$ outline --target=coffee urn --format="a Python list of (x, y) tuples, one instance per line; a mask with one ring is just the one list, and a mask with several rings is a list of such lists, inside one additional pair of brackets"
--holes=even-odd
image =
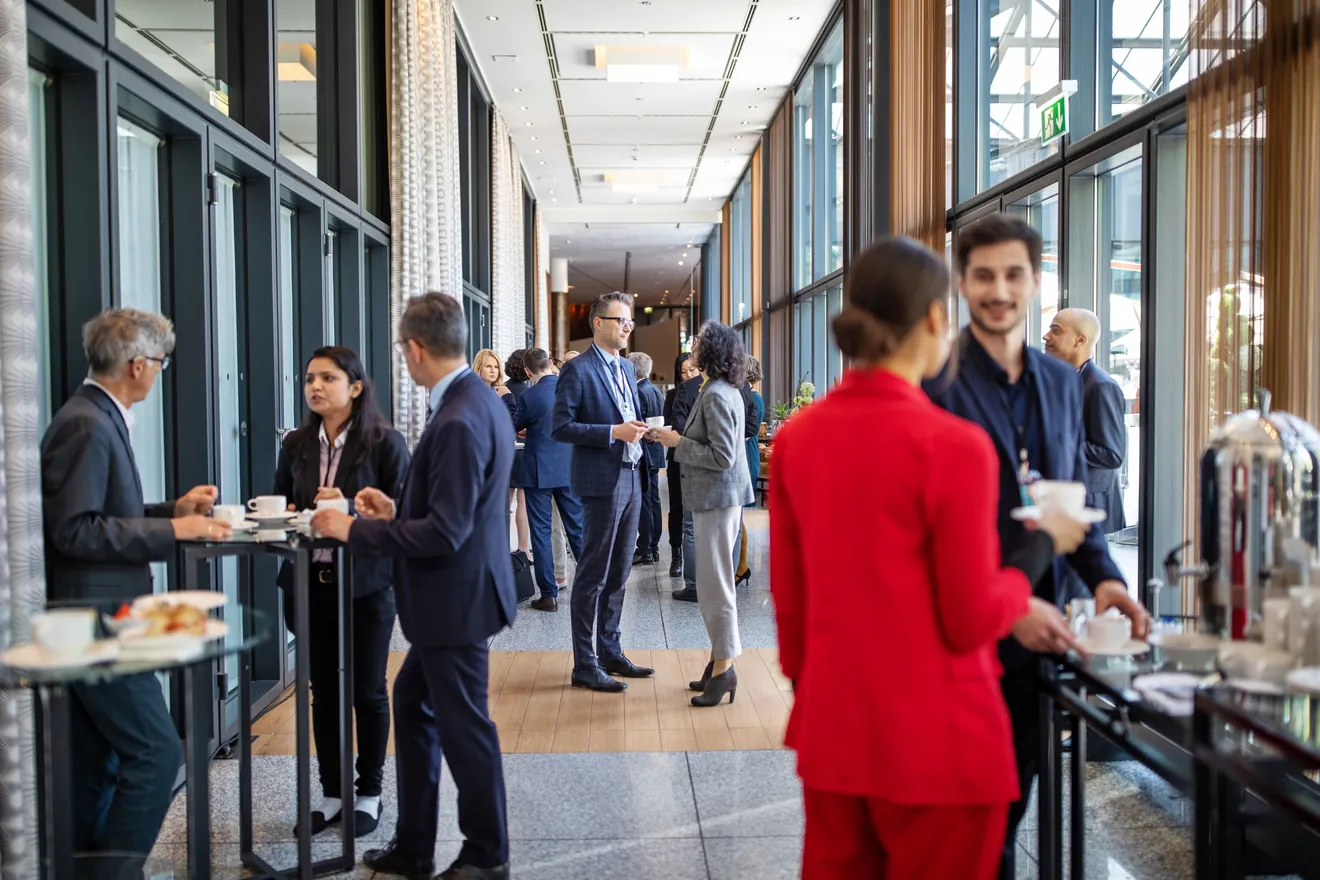
[(1188, 577), (1197, 581), (1201, 632), (1233, 639), (1258, 639), (1264, 599), (1275, 596), (1286, 597), (1288, 588), (1309, 582), (1320, 546), (1320, 432), (1300, 418), (1281, 412), (1270, 412), (1270, 394), (1263, 390), (1257, 392), (1257, 408), (1228, 417), (1212, 434), (1200, 462), (1199, 475), (1201, 498), (1200, 518), (1201, 564), (1184, 567), (1179, 557), (1184, 545), (1171, 552), (1164, 562), (1170, 585)]

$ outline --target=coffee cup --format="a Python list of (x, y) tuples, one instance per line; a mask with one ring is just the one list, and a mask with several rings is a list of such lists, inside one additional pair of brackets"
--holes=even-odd
[(661, 428), (664, 424), (664, 420), (663, 416), (655, 416), (651, 417), (647, 417), (645, 421), (648, 428)]
[(69, 608), (48, 611), (34, 616), (29, 622), (34, 640), (45, 652), (54, 657), (71, 658), (81, 656), (95, 638), (95, 615), (91, 608)]
[(345, 514), (349, 514), (349, 501), (345, 498), (328, 498), (316, 501), (316, 510), (335, 510)]
[(248, 510), (244, 505), (228, 504), (226, 505), (216, 505), (212, 511), (212, 517), (216, 520), (236, 527), (245, 521)]
[(1056, 509), (1073, 516), (1079, 516), (1085, 508), (1086, 496), (1085, 484), (1079, 482), (1042, 480), (1031, 484), (1030, 493), (1033, 500), (1039, 507)]
[(1127, 618), (1110, 616), (1097, 616), (1087, 622), (1086, 629), (1087, 639), (1095, 649), (1114, 649), (1120, 647), (1130, 640), (1131, 634), (1131, 623)]
[(285, 496), (259, 496), (247, 502), (247, 508), (261, 517), (275, 517), (287, 512), (287, 501)]

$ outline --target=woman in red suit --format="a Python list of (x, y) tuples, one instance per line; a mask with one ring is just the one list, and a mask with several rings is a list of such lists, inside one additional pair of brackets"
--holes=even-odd
[(796, 693), (786, 741), (797, 752), (805, 800), (804, 878), (975, 880), (996, 875), (1009, 803), (1019, 796), (1010, 726), (998, 683), (997, 641), (1022, 624), (1046, 628), (1059, 651), (1073, 644), (1057, 608), (1032, 596), (1031, 581), (1043, 574), (1056, 552), (1069, 552), (1082, 541), (1087, 527), (1054, 514), (1040, 524), (1015, 567), (1001, 567), (997, 529), (998, 462), (990, 440), (981, 428), (936, 408), (920, 389), (921, 380), (938, 375), (951, 349), (947, 312), (950, 279), (944, 260), (911, 239), (885, 239), (851, 265), (845, 310), (833, 321), (839, 347), (854, 363), (837, 388), (781, 428), (771, 458), (771, 584), (778, 620), (781, 664)]

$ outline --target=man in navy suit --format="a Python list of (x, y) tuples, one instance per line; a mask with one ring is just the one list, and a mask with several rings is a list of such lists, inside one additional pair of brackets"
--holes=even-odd
[[(633, 560), (634, 565), (658, 564), (661, 529), (661, 504), (659, 496), (659, 473), (665, 466), (665, 447), (657, 441), (644, 440), (642, 465), (639, 470), (642, 489), (642, 509), (640, 517), (636, 553)], [(638, 375), (637, 388), (641, 409), (639, 417), (643, 421), (655, 417), (663, 418), (664, 410), (663, 396), (650, 380), (654, 360), (643, 352), (633, 352), (628, 355)]]
[(540, 349), (529, 349), (524, 353), (523, 361), (532, 384), (524, 392), (516, 408), (514, 419), (516, 431), (526, 431), (525, 449), (522, 457), (523, 471), (519, 478), (519, 485), (523, 486), (526, 497), (536, 578), (541, 595), (530, 603), (533, 610), (557, 612), (558, 586), (554, 576), (552, 540), (552, 503), (558, 507), (566, 538), (575, 558), (582, 558), (582, 504), (568, 489), (572, 447), (551, 438), (551, 428), (558, 380), (547, 353)]
[(1106, 511), (1107, 517), (1102, 529), (1103, 533), (1110, 534), (1127, 528), (1119, 474), (1126, 456), (1127, 440), (1125, 395), (1120, 384), (1094, 362), (1094, 353), (1102, 329), (1097, 315), (1085, 309), (1069, 308), (1058, 312), (1044, 338), (1046, 352), (1073, 366), (1082, 379), (1082, 410), (1087, 468), (1087, 503), (1089, 507)]
[[(625, 583), (630, 575), (642, 501), (638, 470), (643, 456), (641, 441), (647, 431), (637, 393), (635, 369), (621, 354), (633, 329), (631, 296), (616, 292), (600, 296), (591, 306), (589, 317), (594, 344), (581, 356), (563, 364), (556, 391), (552, 438), (572, 445), (570, 490), (583, 501), (583, 554), (578, 560), (571, 598), (574, 663), (571, 685), (603, 692), (622, 692), (627, 685), (609, 676), (649, 677), (654, 670), (636, 666), (622, 654), (620, 632)], [(593, 624), (597, 633), (593, 651)]]
[(374, 487), (362, 490), (354, 499), (360, 520), (335, 511), (320, 511), (312, 525), (322, 535), (345, 542), (354, 555), (395, 557), (397, 605), (402, 629), (411, 646), (395, 680), (393, 696), (399, 812), (394, 839), (383, 849), (367, 851), (363, 863), (374, 871), (427, 879), (433, 874), (441, 759), (446, 759), (458, 791), (458, 821), (466, 839), (453, 865), (439, 876), (445, 880), (503, 880), (509, 876), (506, 798), (498, 735), (488, 713), (489, 639), (514, 621), (517, 600), (508, 548), (508, 488), (516, 440), (506, 405), (466, 364), (466, 319), (458, 299), (435, 292), (410, 299), (399, 324), (399, 343), (412, 380), (429, 391), (428, 420), (417, 446), (401, 496), (396, 502)]
[[(1085, 482), (1087, 471), (1081, 409), (1081, 385), (1072, 367), (1025, 346), (1027, 310), (1039, 291), (1042, 244), (1041, 236), (1022, 220), (996, 213), (961, 230), (955, 248), (960, 292), (968, 306), (971, 324), (960, 337), (957, 371), (927, 382), (926, 389), (936, 404), (985, 428), (998, 450), (1000, 463), (999, 528), (1002, 558), (1011, 558), (1026, 538), (1026, 527), (1011, 518), (1012, 509), (1028, 504), (1027, 487), (1035, 478)], [(1036, 651), (1043, 651), (1055, 639), (1049, 620), (1028, 614), (1002, 643), (999, 651), (1004, 673), (1001, 683), (1013, 728), (1021, 798), (1011, 806), (1000, 878), (1014, 878), (1016, 835), (1039, 765), (1039, 737)], [(1098, 613), (1113, 606), (1132, 619), (1134, 637), (1143, 637), (1149, 628), (1149, 615), (1130, 594), (1099, 530), (1092, 530), (1083, 544), (1036, 584), (1037, 595), (1062, 606), (1067, 600), (1065, 569), (1070, 566), (1094, 593)]]

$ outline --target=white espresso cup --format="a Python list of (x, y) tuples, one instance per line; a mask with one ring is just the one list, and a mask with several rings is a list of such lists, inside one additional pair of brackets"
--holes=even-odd
[(1120, 647), (1130, 640), (1131, 634), (1131, 622), (1126, 618), (1105, 615), (1094, 617), (1087, 622), (1086, 629), (1087, 639), (1095, 649), (1114, 649)]
[(259, 496), (247, 502), (247, 508), (261, 517), (271, 517), (278, 516), (287, 512), (287, 501), (285, 496), (272, 496)]
[(212, 511), (212, 518), (218, 521), (223, 522), (231, 526), (237, 526), (245, 521), (248, 510), (247, 506), (234, 504), (216, 505)]
[(316, 510), (336, 510), (345, 514), (349, 514), (349, 501), (345, 498), (331, 498), (320, 500), (316, 502)]
[(74, 658), (82, 655), (95, 638), (95, 614), (91, 608), (69, 608), (48, 611), (30, 618), (30, 626), (34, 641), (50, 656), (63, 658)]
[(663, 416), (655, 416), (651, 417), (647, 417), (645, 421), (648, 428), (661, 428), (664, 424), (664, 420)]
[(1053, 508), (1073, 516), (1079, 516), (1085, 508), (1086, 496), (1085, 484), (1080, 482), (1043, 480), (1032, 483), (1029, 490), (1034, 503), (1043, 508)]

